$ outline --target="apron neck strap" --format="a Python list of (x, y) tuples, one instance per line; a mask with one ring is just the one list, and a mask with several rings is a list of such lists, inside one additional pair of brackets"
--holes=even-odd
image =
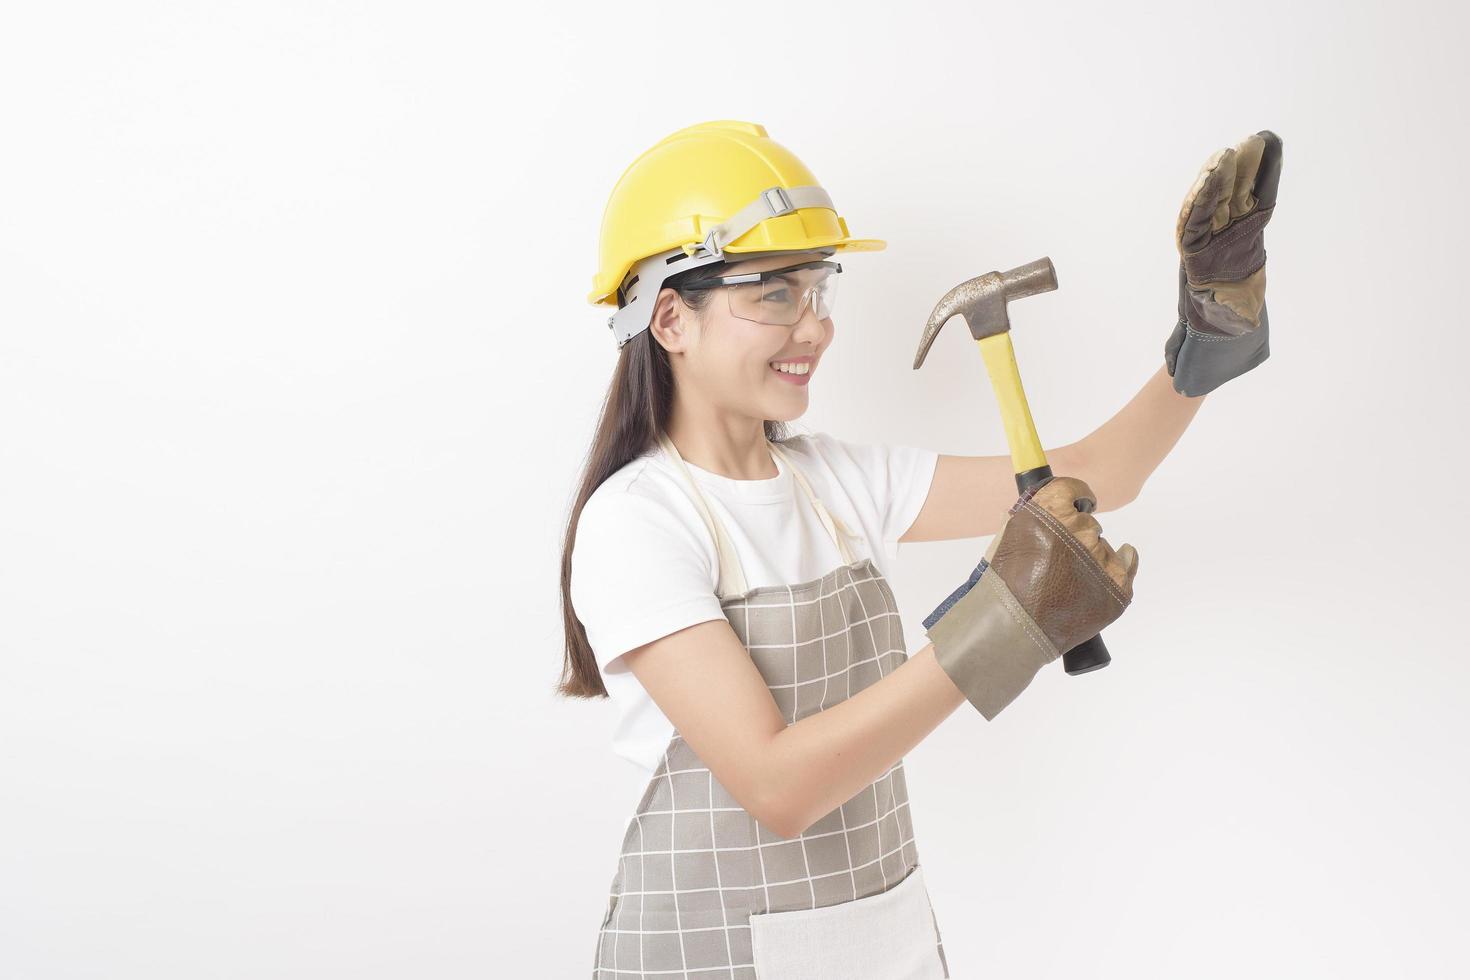
[(850, 564), (856, 559), (847, 544), (847, 538), (853, 534), (836, 516), (831, 514), (814, 492), (800, 469), (783, 449), (775, 443), (768, 440), (767, 444), (771, 452), (783, 462), (792, 473), (797, 483), (813, 507), (824, 527), (836, 546), (845, 564)]
[(721, 522), (714, 515), (691, 475), (685, 462), (672, 442), (665, 433), (661, 432), (657, 436), (661, 447), (676, 461), (678, 470), (690, 491), (690, 495), (701, 518), (715, 543), (719, 565), (719, 578), (717, 584), (717, 594), (721, 596), (742, 594), (748, 590), (742, 566)]
[[(720, 577), (716, 590), (721, 596), (741, 594), (749, 589), (737, 554), (721, 522), (709, 507), (703, 493), (693, 479), (686, 463), (666, 433), (659, 432), (658, 439), (660, 446), (677, 464), (676, 468), (691, 492), (692, 499), (701, 518), (715, 543), (720, 566)], [(830, 513), (812, 489), (805, 477), (788, 454), (775, 443), (767, 440), (769, 450), (792, 474), (803, 495), (807, 498), (825, 529), (837, 548), (844, 564), (852, 564), (856, 559), (846, 540), (853, 534), (840, 519)], [(724, 585), (729, 587), (721, 590), (718, 585)]]

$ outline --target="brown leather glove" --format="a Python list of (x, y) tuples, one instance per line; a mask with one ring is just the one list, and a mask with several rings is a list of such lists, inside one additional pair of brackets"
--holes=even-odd
[(1078, 478), (1057, 477), (1020, 495), (984, 557), (966, 583), (923, 621), (941, 667), (985, 718), (990, 721), (1025, 689), (1040, 669), (1119, 618), (1132, 599), (1132, 587), (1138, 564), (1138, 551), (1126, 542), (1116, 553), (1101, 535), (1101, 527), (1091, 514), (1096, 500), (1088, 485)]
[(1207, 160), (1183, 202), (1176, 223), (1176, 244), (1181, 258), (1178, 276), (1178, 320), (1165, 346), (1165, 362), (1176, 392), (1192, 397), (1203, 395), (1260, 364), (1269, 357), (1269, 322), (1265, 299), (1265, 268), (1264, 229), (1275, 211), (1282, 163), (1282, 141), (1273, 131), (1261, 130), (1232, 147), (1219, 150)]

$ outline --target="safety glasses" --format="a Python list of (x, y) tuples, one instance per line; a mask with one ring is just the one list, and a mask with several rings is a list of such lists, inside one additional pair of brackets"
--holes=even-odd
[(784, 268), (754, 273), (694, 280), (682, 285), (688, 289), (708, 289), (724, 287), (731, 314), (742, 319), (773, 325), (792, 326), (800, 320), (809, 304), (814, 306), (819, 320), (831, 316), (838, 274), (842, 271), (841, 264), (830, 261), (817, 260)]

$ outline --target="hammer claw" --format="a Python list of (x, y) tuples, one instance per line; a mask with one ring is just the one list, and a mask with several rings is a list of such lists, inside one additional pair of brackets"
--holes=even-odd
[(1003, 273), (992, 271), (965, 281), (949, 290), (934, 308), (923, 332), (913, 365), (914, 370), (921, 366), (939, 330), (956, 314), (963, 315), (972, 335), (977, 340), (1010, 330), (1007, 308), (1008, 301), (1057, 288), (1055, 270), (1048, 256)]
[(959, 312), (957, 300), (953, 291), (942, 298), (931, 313), (925, 326), (913, 364), (913, 369), (918, 369), (923, 363), (934, 340), (946, 322)]

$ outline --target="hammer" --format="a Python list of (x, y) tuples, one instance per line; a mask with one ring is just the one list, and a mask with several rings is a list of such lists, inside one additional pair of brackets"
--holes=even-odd
[[(1055, 268), (1047, 256), (1003, 273), (992, 271), (958, 284), (943, 296), (928, 318), (912, 368), (919, 369), (940, 329), (956, 314), (963, 316), (980, 349), (1000, 408), (1001, 416), (1012, 459), (1018, 492), (1024, 494), (1029, 488), (1050, 482), (1054, 475), (1047, 462), (1024, 394), (1009, 332), (1008, 301), (1057, 289)], [(1079, 674), (1104, 667), (1112, 661), (1100, 634), (1064, 653), (1063, 661), (1067, 674)]]

